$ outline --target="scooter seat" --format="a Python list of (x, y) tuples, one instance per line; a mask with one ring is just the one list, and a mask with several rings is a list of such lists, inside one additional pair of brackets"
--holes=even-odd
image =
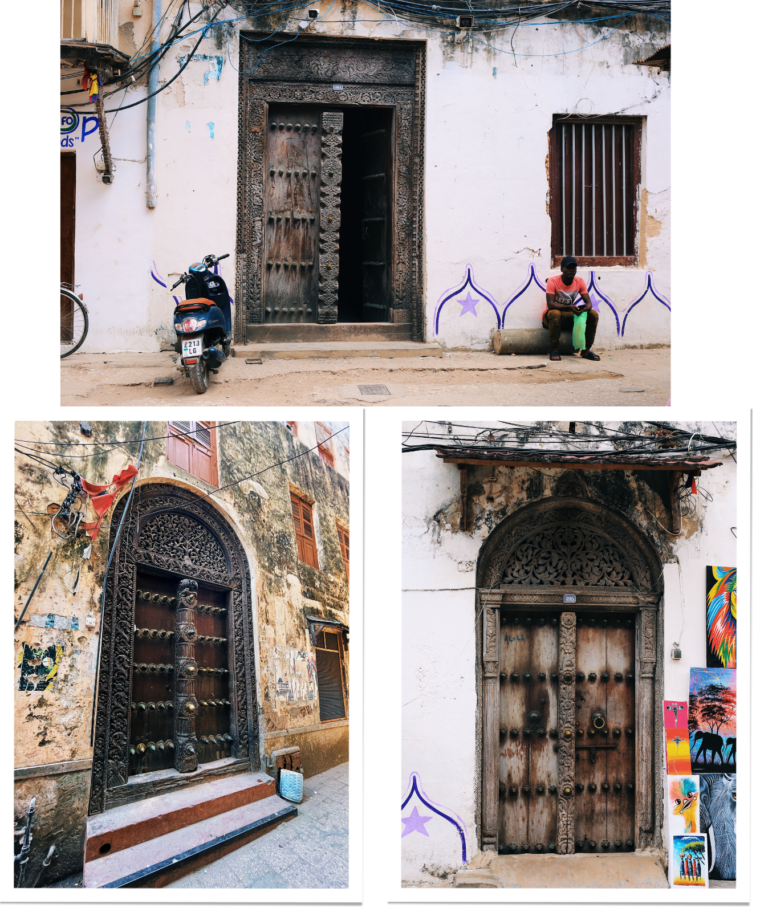
[(212, 307), (217, 306), (213, 300), (206, 298), (197, 298), (186, 300), (180, 303), (175, 309), (179, 311), (198, 309), (202, 307)]

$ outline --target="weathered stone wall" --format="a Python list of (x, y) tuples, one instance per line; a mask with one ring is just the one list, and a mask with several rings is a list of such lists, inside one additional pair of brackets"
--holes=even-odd
[[(306, 614), (349, 623), (348, 582), (338, 542), (336, 520), (349, 527), (348, 433), (334, 439), (335, 468), (329, 468), (314, 449), (316, 438), (313, 424), (301, 422), (295, 435), (283, 422), (239, 423), (217, 429), (219, 486), (231, 485), (208, 500), (225, 515), (239, 536), (250, 565), (256, 638), (257, 695), (261, 753), (275, 749), (264, 743), (264, 733), (319, 725), (318, 690)], [(50, 764), (79, 763), (92, 759), (90, 742), (103, 576), (108, 557), (110, 509), (94, 542), (83, 533), (67, 542), (52, 534), (48, 505), (62, 503), (67, 491), (54, 480), (51, 469), (17, 453), (15, 469), (15, 618), (19, 616), (50, 551), (52, 555), (15, 638), (14, 758), (16, 768), (40, 767), (34, 778), (18, 780), (14, 810), (17, 830), (32, 796), (38, 794), (33, 864), (40, 864), (49, 844), (55, 843), (61, 851), (40, 882), (50, 882), (78, 870), (90, 771), (52, 775)], [(42, 447), (53, 462), (75, 470), (92, 483), (105, 484), (130, 464), (137, 464), (139, 443), (125, 444), (99, 456), (101, 448), (70, 445), (141, 438), (142, 422), (92, 422), (93, 437), (84, 437), (77, 422), (18, 423), (15, 436), (23, 441), (55, 441), (59, 446)], [(145, 443), (138, 483), (169, 482), (205, 494), (213, 487), (168, 462), (165, 439)], [(307, 566), (298, 561), (290, 500), (291, 486), (313, 501), (320, 569)], [(347, 759), (347, 727), (342, 735), (320, 740), (319, 734), (309, 733), (305, 754), (323, 769)], [(146, 422), (145, 438), (165, 438), (166, 422)], [(332, 432), (346, 426), (341, 422), (327, 425)], [(259, 477), (232, 484), (267, 468)], [(83, 560), (83, 551), (92, 543), (91, 555)], [(77, 594), (70, 591), (79, 572)], [(128, 484), (114, 502), (129, 494)]]

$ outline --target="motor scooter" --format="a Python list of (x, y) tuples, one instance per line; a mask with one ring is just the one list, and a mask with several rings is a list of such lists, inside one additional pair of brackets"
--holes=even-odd
[(225, 282), (221, 276), (211, 270), (230, 254), (217, 257), (209, 254), (199, 262), (193, 263), (172, 287), (170, 292), (184, 282), (186, 299), (178, 303), (174, 312), (174, 327), (177, 334), (175, 349), (180, 355), (182, 365), (185, 369), (195, 392), (201, 394), (208, 389), (210, 373), (217, 373), (220, 366), (229, 357), (231, 346), (231, 307), (229, 293)]

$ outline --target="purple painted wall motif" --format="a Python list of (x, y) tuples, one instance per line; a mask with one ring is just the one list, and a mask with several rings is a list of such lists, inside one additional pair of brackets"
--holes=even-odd
[[(455, 812), (444, 806), (434, 802), (427, 796), (420, 784), (420, 775), (416, 772), (411, 772), (405, 798), (401, 806), (403, 812), (411, 802), (411, 810), (408, 816), (402, 816), (401, 821), (404, 827), (402, 838), (415, 833), (429, 837), (426, 826), (437, 815), (456, 829), (460, 842), (462, 863), (467, 863), (466, 840), (467, 829), (462, 819)], [(423, 806), (423, 811), (419, 812), (418, 805)], [(425, 814), (425, 810), (431, 812), (429, 816)]]
[(650, 291), (657, 301), (658, 301), (670, 311), (672, 310), (670, 301), (663, 295), (659, 292), (654, 284), (652, 271), (648, 271), (646, 275), (646, 286), (644, 292), (628, 306), (623, 323), (621, 335), (624, 335), (627, 320), (633, 310), (646, 296)]
[(467, 264), (465, 276), (460, 284), (453, 288), (448, 289), (441, 295), (436, 306), (435, 321), (435, 334), (439, 335), (440, 319), (441, 311), (445, 305), (455, 299), (460, 308), (459, 317), (463, 317), (468, 314), (478, 317), (477, 305), (488, 303), (493, 309), (497, 323), (497, 329), (501, 327), (498, 309), (494, 299), (490, 294), (475, 283), (473, 275), (473, 268), (471, 264)]

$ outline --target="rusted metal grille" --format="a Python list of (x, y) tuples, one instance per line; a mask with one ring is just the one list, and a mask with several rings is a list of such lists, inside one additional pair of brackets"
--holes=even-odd
[(585, 121), (557, 120), (553, 127), (552, 209), (553, 225), (552, 252), (555, 259), (568, 255), (581, 259), (627, 265), (636, 255), (640, 157), (640, 122), (626, 120)]

